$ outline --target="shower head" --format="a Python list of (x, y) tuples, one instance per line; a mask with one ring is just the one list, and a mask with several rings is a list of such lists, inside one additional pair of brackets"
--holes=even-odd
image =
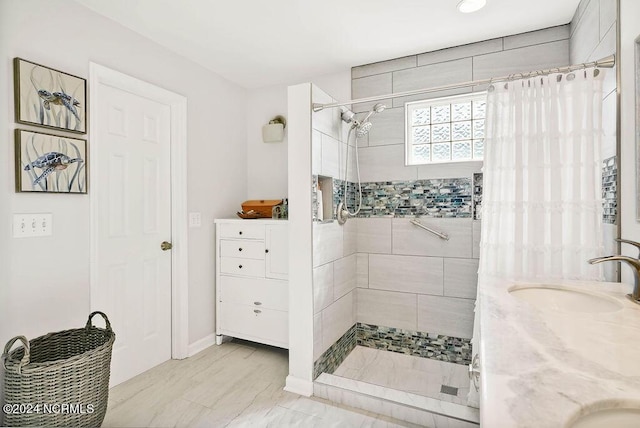
[(356, 127), (356, 133), (357, 137), (362, 137), (368, 134), (372, 126), (372, 123), (368, 121), (364, 122), (363, 122)]
[(385, 105), (381, 103), (376, 103), (361, 122), (362, 123), (364, 123), (368, 121), (368, 120), (373, 114), (380, 113), (386, 109), (386, 105)]

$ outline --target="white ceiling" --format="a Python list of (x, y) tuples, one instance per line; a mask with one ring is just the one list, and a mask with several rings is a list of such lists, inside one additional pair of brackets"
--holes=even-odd
[(169, 0), (75, 0), (100, 14), (104, 15), (246, 88), (255, 88), (277, 84), (293, 84), (318, 76), (347, 70), (354, 66), (567, 23), (572, 19), (579, 0), (488, 0), (485, 8), (473, 14), (460, 14), (455, 7), (459, 0)]

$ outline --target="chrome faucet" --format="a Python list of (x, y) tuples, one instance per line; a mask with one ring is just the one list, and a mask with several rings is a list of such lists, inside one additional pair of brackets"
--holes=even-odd
[[(640, 253), (638, 259), (631, 257), (619, 255), (602, 257), (599, 257), (588, 260), (589, 264), (595, 264), (607, 261), (615, 261), (626, 262), (632, 269), (634, 276), (634, 288), (632, 293), (627, 295), (628, 298), (635, 303), (640, 304)], [(618, 239), (617, 237), (616, 242), (625, 243), (635, 246), (640, 250), (640, 243), (624, 239)]]

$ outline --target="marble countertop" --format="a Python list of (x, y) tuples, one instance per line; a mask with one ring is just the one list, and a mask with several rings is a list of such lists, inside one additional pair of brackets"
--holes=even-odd
[(628, 284), (597, 282), (555, 281), (536, 283), (566, 285), (605, 294), (618, 300), (624, 307), (617, 312), (599, 313), (562, 312), (550, 309), (542, 310), (510, 294), (507, 290), (513, 285), (522, 283), (493, 278), (483, 278), (479, 280), (481, 356), (481, 426), (489, 428), (532, 427), (562, 427), (584, 414), (601, 407), (640, 406), (640, 306), (629, 301), (624, 295), (632, 291)]

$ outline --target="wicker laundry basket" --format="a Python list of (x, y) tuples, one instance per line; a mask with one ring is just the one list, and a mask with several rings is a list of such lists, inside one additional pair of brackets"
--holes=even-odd
[[(3, 404), (4, 422), (5, 426), (72, 427), (99, 427), (102, 423), (107, 409), (111, 354), (115, 336), (107, 316), (101, 312), (93, 312), (89, 317), (85, 327), (50, 333), (29, 341), (23, 336), (14, 337), (6, 345), (2, 357), (4, 369), (4, 386), (5, 400)], [(92, 317), (97, 314), (101, 315), (107, 324), (105, 329), (92, 326)], [(21, 341), (23, 346), (9, 352), (16, 341)]]

